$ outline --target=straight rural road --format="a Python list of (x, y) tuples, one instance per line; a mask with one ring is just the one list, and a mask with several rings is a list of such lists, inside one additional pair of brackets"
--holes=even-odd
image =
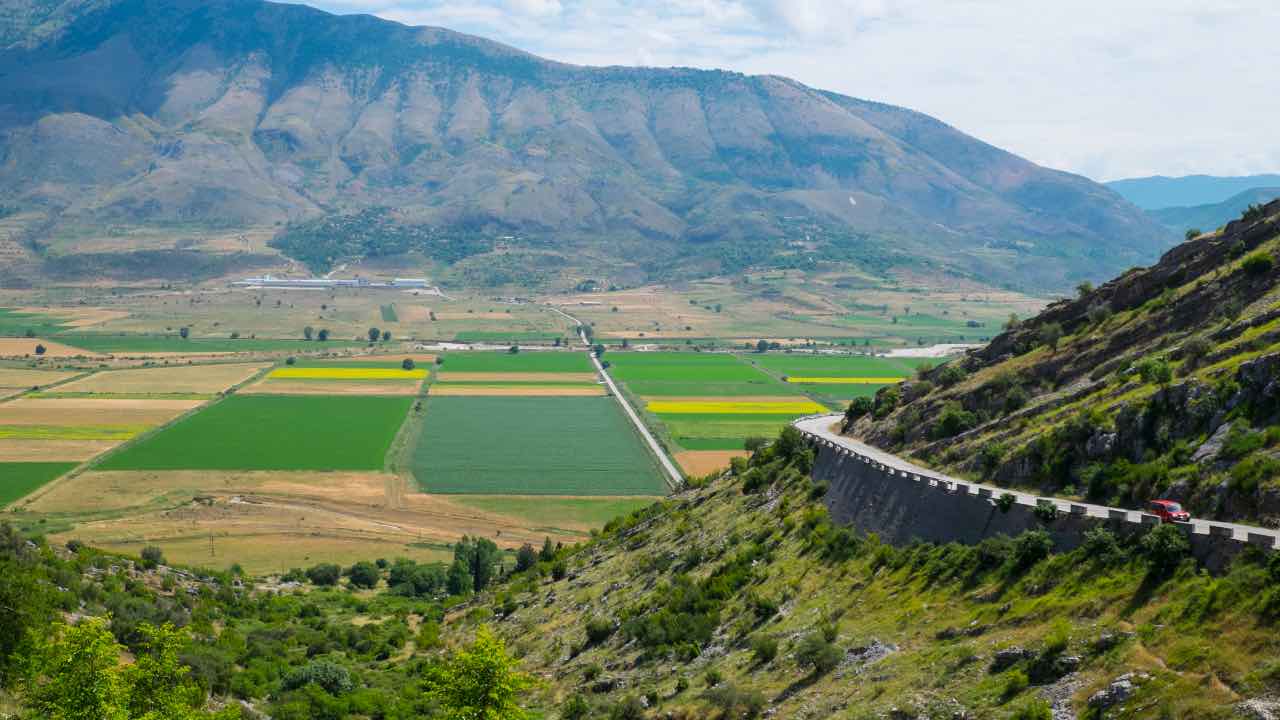
[[(806, 435), (837, 444), (895, 470), (968, 486), (970, 493), (977, 493), (980, 488), (990, 490), (997, 497), (1005, 493), (1014, 494), (1017, 504), (1033, 506), (1042, 500), (1050, 500), (1064, 513), (1069, 513), (1071, 506), (1084, 507), (1088, 516), (1107, 518), (1111, 511), (1127, 512), (1131, 520), (1142, 512), (1119, 508), (1074, 502), (1051, 498), (1044, 498), (1031, 494), (957, 478), (926, 469), (859, 441), (839, 434), (835, 428), (843, 419), (843, 415), (833, 414), (803, 418), (794, 422), (795, 427)], [(1241, 524), (1193, 519), (1191, 523), (1196, 534), (1209, 534), (1211, 526), (1230, 529), (1234, 538), (1246, 542), (1251, 534), (1272, 537), (1271, 547), (1280, 539), (1280, 530), (1271, 529)]]
[(555, 312), (575, 323), (580, 339), (587, 348), (587, 353), (590, 360), (610, 391), (658, 461), (664, 474), (664, 479), (672, 490), (678, 489), (683, 482), (683, 476), (666, 452), (664, 448), (660, 445), (631, 405), (621, 393), (607, 370), (596, 356), (586, 336), (583, 323), (571, 315), (555, 307), (547, 306)]

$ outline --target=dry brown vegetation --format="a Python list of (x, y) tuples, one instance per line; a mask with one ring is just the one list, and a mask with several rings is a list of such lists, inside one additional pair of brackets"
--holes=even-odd
[(20, 357), (35, 356), (37, 344), (46, 347), (43, 356), (47, 358), (68, 357), (97, 357), (97, 354), (86, 350), (43, 339), (33, 338), (0, 338), (0, 357)]
[(708, 451), (685, 451), (674, 454), (674, 458), (687, 475), (694, 477), (701, 477), (718, 470), (728, 469), (731, 460), (735, 457), (746, 457), (751, 454), (745, 451), (723, 450), (710, 450)]
[(60, 387), (58, 391), (99, 393), (216, 393), (234, 386), (248, 379), (268, 365), (264, 364), (210, 364), (205, 365), (147, 368), (101, 372)]
[(202, 404), (200, 400), (157, 399), (153, 400), (131, 399), (64, 398), (56, 399), (31, 398), (20, 398), (0, 406), (0, 425), (23, 425), (85, 427), (151, 425), (165, 422)]

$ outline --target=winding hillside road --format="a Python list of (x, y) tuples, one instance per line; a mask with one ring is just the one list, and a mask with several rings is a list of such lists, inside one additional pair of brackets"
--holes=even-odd
[[(843, 415), (833, 414), (802, 418), (794, 422), (795, 427), (805, 435), (842, 446), (853, 453), (898, 471), (967, 487), (969, 493), (976, 494), (981, 490), (990, 491), (996, 498), (1005, 493), (1014, 494), (1017, 504), (1033, 506), (1042, 501), (1052, 501), (1063, 514), (1074, 512), (1100, 518), (1108, 518), (1113, 513), (1125, 513), (1127, 518), (1136, 521), (1143, 512), (1042, 497), (1010, 489), (976, 483), (922, 468), (898, 457), (851, 438), (839, 434), (835, 428), (843, 419)], [(1234, 539), (1273, 548), (1280, 539), (1280, 530), (1241, 524), (1194, 519), (1190, 522), (1197, 534), (1225, 534), (1229, 531)]]

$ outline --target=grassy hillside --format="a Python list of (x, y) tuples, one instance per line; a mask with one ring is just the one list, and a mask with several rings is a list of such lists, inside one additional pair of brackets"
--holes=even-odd
[(978, 352), (878, 394), (874, 401), (851, 408), (852, 431), (883, 447), (949, 471), (1002, 484), (1132, 506), (1156, 495), (1183, 500), (1199, 515), (1280, 522), (1280, 308), (1278, 254), (1280, 250), (1280, 202), (1274, 202), (1217, 231), (1174, 248), (1151, 268), (1134, 269), (1098, 288), (1083, 287), (1078, 298), (1054, 304), (1033, 319), (1017, 323)]
[[(1280, 689), (1273, 621), (1280, 606), (1280, 587), (1261, 556), (1240, 560), (1225, 578), (1208, 577), (1182, 556), (1172, 527), (1126, 547), (1104, 532), (1093, 536), (1085, 548), (1067, 555), (1050, 555), (1041, 533), (987, 541), (978, 547), (920, 545), (896, 549), (830, 524), (806, 471), (813, 455), (792, 434), (738, 467), (739, 472), (612, 523), (601, 537), (553, 564), (544, 563), (448, 616), (445, 635), (465, 640), (480, 624), (492, 624), (539, 681), (528, 702), (545, 717), (680, 718), (771, 716), (781, 718), (1040, 718), (1085, 716), (1185, 718), (1231, 718), (1236, 702)], [(1132, 688), (1112, 691), (1112, 683), (1132, 672)], [(1130, 689), (1133, 694), (1110, 705), (1094, 696), (1117, 698)]]

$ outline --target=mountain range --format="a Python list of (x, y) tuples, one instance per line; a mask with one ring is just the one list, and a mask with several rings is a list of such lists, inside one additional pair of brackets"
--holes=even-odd
[(813, 89), (787, 78), (679, 68), (579, 67), (543, 59), (501, 44), (439, 28), (409, 27), (368, 16), (336, 16), (303, 6), (244, 0), (17, 0), (0, 9), (0, 240), (11, 278), (21, 274), (158, 276), (180, 269), (208, 274), (279, 262), (278, 250), (318, 271), (350, 259), (386, 256), (448, 272), (468, 267), (552, 268), (566, 277), (590, 271), (629, 282), (733, 272), (749, 266), (813, 267), (834, 261), (883, 276), (898, 268), (918, 268), (1020, 289), (1055, 289), (1153, 260), (1175, 236), (1115, 193), (1085, 178), (1041, 167), (914, 111)]
[(1177, 177), (1157, 176), (1124, 179), (1107, 182), (1106, 186), (1144, 210), (1158, 210), (1166, 208), (1202, 206), (1223, 203), (1244, 192), (1261, 188), (1280, 187), (1280, 174), (1263, 174), (1243, 176), (1213, 176), (1201, 174)]
[(1280, 185), (1270, 187), (1257, 187), (1239, 193), (1221, 202), (1203, 204), (1191, 206), (1178, 206), (1149, 210), (1148, 214), (1169, 228), (1183, 231), (1194, 229), (1210, 230), (1220, 227), (1229, 221), (1238, 218), (1248, 209), (1253, 206), (1264, 205), (1280, 197)]

